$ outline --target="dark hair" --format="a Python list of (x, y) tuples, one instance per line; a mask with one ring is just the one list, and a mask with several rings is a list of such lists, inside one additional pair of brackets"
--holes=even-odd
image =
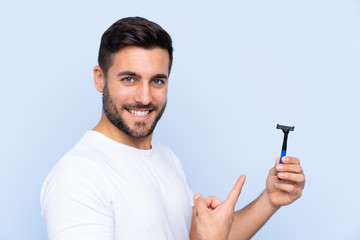
[(158, 47), (168, 50), (169, 56), (169, 74), (171, 69), (173, 57), (173, 50), (171, 37), (161, 26), (144, 18), (138, 17), (127, 17), (117, 21), (106, 30), (102, 36), (101, 41), (98, 58), (98, 63), (103, 72), (106, 77), (108, 71), (112, 64), (113, 55), (122, 48), (129, 46), (135, 46), (147, 49), (152, 49)]

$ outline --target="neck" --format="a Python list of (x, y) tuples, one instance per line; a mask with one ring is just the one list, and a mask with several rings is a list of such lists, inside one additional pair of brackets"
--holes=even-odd
[(102, 114), (101, 118), (99, 122), (92, 130), (97, 131), (103, 134), (113, 140), (126, 145), (140, 149), (142, 149), (146, 150), (151, 149), (151, 146), (152, 134), (147, 137), (141, 138), (136, 138), (129, 136), (122, 131), (120, 130), (109, 121), (104, 112), (102, 112)]

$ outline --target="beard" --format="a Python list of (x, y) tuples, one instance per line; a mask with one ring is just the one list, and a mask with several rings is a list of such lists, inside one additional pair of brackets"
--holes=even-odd
[[(147, 137), (152, 134), (152, 133), (166, 108), (166, 101), (165, 103), (155, 117), (154, 122), (150, 123), (150, 127), (146, 127), (146, 122), (141, 121), (135, 122), (135, 127), (131, 128), (120, 115), (120, 112), (116, 106), (116, 105), (110, 96), (109, 91), (107, 87), (106, 80), (105, 82), (103, 94), (103, 109), (106, 116), (112, 124), (127, 135), (134, 138), (143, 138)], [(126, 104), (122, 105), (121, 111), (127, 111), (127, 109), (145, 109), (158, 110), (159, 108), (151, 103), (147, 105), (139, 104), (133, 104), (135, 105)]]

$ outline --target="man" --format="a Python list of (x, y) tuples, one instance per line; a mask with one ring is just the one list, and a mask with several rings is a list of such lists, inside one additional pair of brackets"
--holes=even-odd
[(166, 107), (168, 81), (173, 57), (172, 39), (159, 25), (142, 18), (135, 17), (121, 19), (113, 24), (102, 36), (98, 59), (99, 65), (94, 68), (94, 80), (96, 89), (103, 94), (103, 112), (100, 120), (93, 130), (87, 132), (74, 148), (59, 161), (49, 174), (42, 187), (41, 196), (42, 215), (46, 221), (48, 238), (53, 240), (68, 239), (188, 239), (247, 239), (254, 235), (278, 208), (294, 201), (301, 196), (305, 179), (297, 158), (287, 157), (283, 159), (285, 164), (273, 168), (268, 177), (266, 190), (252, 203), (245, 208), (234, 213), (234, 207), (246, 177), (241, 176), (226, 201), (222, 203), (215, 197), (204, 198), (199, 194), (194, 195), (195, 206), (193, 206), (193, 195), (188, 186), (180, 162), (171, 150), (161, 144), (152, 142), (153, 131)]

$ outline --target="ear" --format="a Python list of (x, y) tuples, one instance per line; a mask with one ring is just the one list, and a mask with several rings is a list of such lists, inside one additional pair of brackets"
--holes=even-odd
[(105, 83), (105, 77), (100, 67), (101, 66), (97, 66), (99, 65), (95, 66), (93, 71), (94, 79), (95, 86), (98, 92), (99, 91), (101, 94), (103, 91), (103, 90)]

